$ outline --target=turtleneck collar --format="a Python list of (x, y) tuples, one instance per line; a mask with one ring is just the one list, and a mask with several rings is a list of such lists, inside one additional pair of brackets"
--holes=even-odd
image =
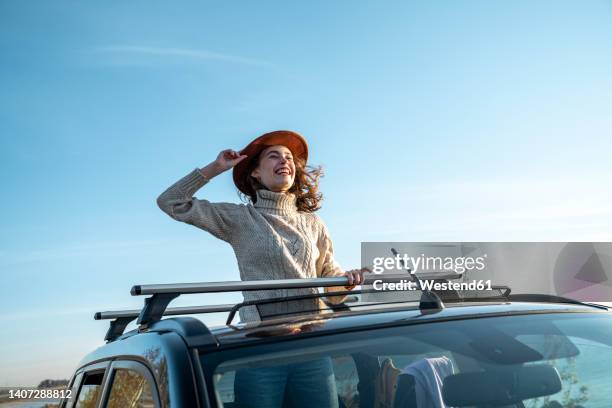
[(276, 214), (288, 214), (297, 212), (296, 199), (295, 194), (291, 193), (275, 192), (265, 189), (259, 189), (257, 192), (257, 200), (253, 205), (257, 208)]

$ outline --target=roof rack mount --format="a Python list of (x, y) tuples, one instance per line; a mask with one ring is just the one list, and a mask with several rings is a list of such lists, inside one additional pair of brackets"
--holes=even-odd
[[(110, 324), (104, 339), (105, 341), (109, 342), (113, 341), (123, 334), (126, 327), (140, 315), (141, 310), (137, 309), (132, 310), (110, 311), (98, 312), (94, 314), (94, 320), (109, 320), (114, 319)], [(234, 308), (235, 304), (218, 304), (220, 305), (195, 306), (168, 308), (162, 314), (168, 316), (172, 315), (195, 314), (229, 312)]]

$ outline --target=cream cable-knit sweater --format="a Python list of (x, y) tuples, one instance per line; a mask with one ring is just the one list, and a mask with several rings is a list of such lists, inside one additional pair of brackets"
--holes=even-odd
[[(236, 254), (241, 280), (255, 280), (305, 278), (340, 276), (345, 274), (334, 259), (332, 242), (325, 224), (317, 214), (298, 211), (293, 193), (279, 193), (267, 190), (258, 190), (256, 204), (213, 203), (192, 196), (209, 181), (197, 168), (170, 187), (158, 197), (157, 202), (160, 208), (174, 219), (196, 226), (229, 243)], [(311, 310), (321, 306), (317, 299), (276, 303), (260, 307), (263, 316), (300, 310)], [(292, 296), (313, 293), (317, 289), (292, 289), (288, 290), (243, 291), (244, 301)], [(243, 322), (259, 320), (259, 314), (254, 305), (240, 309), (240, 317)], [(341, 287), (327, 289), (327, 291), (346, 290)], [(335, 303), (343, 299), (339, 297), (329, 298)]]

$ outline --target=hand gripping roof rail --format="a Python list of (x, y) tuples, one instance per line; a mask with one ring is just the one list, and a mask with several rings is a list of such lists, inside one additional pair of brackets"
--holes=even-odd
[[(292, 279), (276, 280), (237, 281), (167, 284), (134, 285), (130, 293), (135, 296), (142, 295), (153, 295), (145, 299), (145, 304), (138, 317), (137, 324), (142, 325), (147, 325), (161, 319), (164, 314), (169, 303), (174, 299), (183, 294), (193, 294), (250, 291), (260, 290), (308, 288), (316, 288), (340, 286), (346, 286), (349, 278), (343, 277), (335, 277), (331, 278)], [(410, 278), (407, 273), (399, 274), (376, 275), (370, 274), (365, 275), (363, 285), (370, 285), (377, 280), (384, 282), (403, 282)], [(454, 279), (459, 275), (454, 273), (434, 272), (430, 273), (417, 274), (420, 279)], [(444, 307), (439, 298), (435, 297), (421, 303), (421, 309), (440, 309)]]

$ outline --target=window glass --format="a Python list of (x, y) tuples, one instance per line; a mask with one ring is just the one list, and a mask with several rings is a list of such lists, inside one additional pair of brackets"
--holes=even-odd
[[(483, 318), (431, 323), (324, 336), (252, 347), (241, 351), (238, 359), (230, 350), (214, 357), (222, 363), (215, 366), (203, 355), (203, 365), (212, 371), (218, 406), (233, 407), (252, 406), (252, 400), (266, 406), (292, 407), (323, 406), (344, 408), (405, 406), (411, 407), (441, 406), (445, 398), (454, 398), (455, 406), (518, 406), (522, 403), (527, 408), (578, 407), (612, 407), (612, 395), (609, 391), (612, 373), (607, 366), (612, 359), (612, 317), (608, 314), (558, 313)], [(506, 401), (510, 397), (520, 401)]]
[(103, 372), (96, 373), (86, 374), (80, 389), (75, 408), (95, 408), (97, 403), (104, 374)]
[(127, 369), (116, 369), (112, 383), (111, 390), (107, 406), (109, 408), (152, 408), (155, 406), (153, 401), (151, 384), (149, 383), (144, 375), (136, 371)]
[(333, 368), (337, 391), (339, 400), (341, 401), (343, 405), (350, 408), (359, 406), (358, 384), (357, 380), (358, 376), (355, 363), (350, 356), (340, 356), (332, 359), (333, 364)]
[(525, 408), (540, 408), (554, 406), (552, 400), (560, 403), (562, 407), (569, 407), (573, 408), (588, 407), (602, 408), (612, 406), (612, 397), (607, 388), (612, 380), (609, 368), (610, 361), (612, 361), (612, 349), (609, 345), (603, 344), (577, 337), (571, 336), (567, 338), (576, 346), (578, 352), (576, 356), (556, 358), (553, 354), (547, 362), (556, 369), (561, 380), (563, 392), (556, 395), (532, 399), (525, 403)]

